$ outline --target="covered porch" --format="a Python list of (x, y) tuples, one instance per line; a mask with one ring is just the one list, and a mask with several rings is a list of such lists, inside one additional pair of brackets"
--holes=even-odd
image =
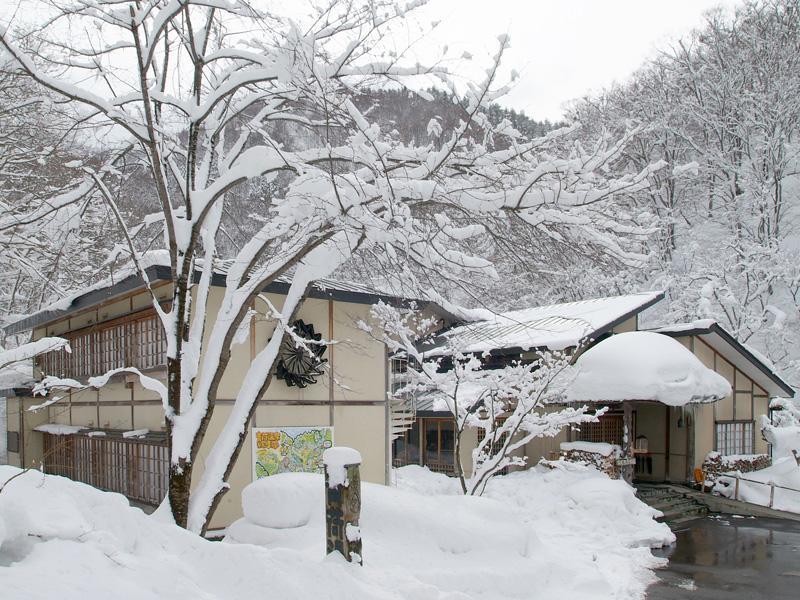
[[(571, 432), (570, 441), (617, 444), (623, 451), (623, 456), (633, 460), (631, 478), (633, 482), (679, 483), (693, 480), (695, 459), (694, 438), (694, 405), (678, 407), (666, 405), (656, 401), (625, 401), (611, 407), (596, 423), (584, 424), (579, 431)], [(625, 438), (627, 412), (627, 429), (630, 433), (630, 446), (628, 450)], [(601, 405), (592, 405), (595, 410)]]
[(576, 362), (577, 373), (567, 391), (567, 401), (608, 409), (597, 422), (583, 425), (576, 435), (578, 441), (616, 444), (621, 450), (617, 463), (621, 477), (630, 482), (683, 482), (693, 480), (696, 406), (713, 403), (732, 394), (731, 386), (725, 378), (703, 365), (693, 353), (674, 339), (657, 333), (636, 331), (612, 336), (594, 346), (581, 355)]

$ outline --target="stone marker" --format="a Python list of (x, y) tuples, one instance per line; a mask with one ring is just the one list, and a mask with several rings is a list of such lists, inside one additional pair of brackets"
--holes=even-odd
[(362, 564), (362, 544), (359, 523), (361, 504), (361, 489), (360, 472), (361, 456), (359, 452), (351, 448), (343, 447), (333, 447), (322, 453), (325, 472), (326, 496), (326, 535), (327, 541), (326, 550), (328, 554), (339, 551), (347, 561)]

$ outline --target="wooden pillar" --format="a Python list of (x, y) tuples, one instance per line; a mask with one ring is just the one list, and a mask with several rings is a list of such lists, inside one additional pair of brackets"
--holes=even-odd
[(323, 460), (325, 471), (326, 503), (326, 550), (328, 554), (339, 551), (347, 561), (363, 564), (361, 535), (359, 524), (361, 505), (361, 490), (360, 471), (361, 457), (359, 452), (353, 449), (344, 447), (334, 447), (323, 452)]
[(670, 470), (670, 464), (671, 442), (670, 438), (671, 430), (671, 411), (669, 405), (665, 405), (665, 451), (664, 455), (665, 475), (665, 481), (669, 482), (671, 481)]
[(634, 433), (633, 428), (632, 407), (631, 403), (627, 401), (623, 403), (623, 436), (622, 459), (620, 468), (621, 476), (627, 483), (631, 484), (633, 479), (634, 466), (635, 462), (633, 451), (634, 444), (633, 439)]
[(686, 429), (686, 479), (690, 482), (694, 481), (695, 449), (695, 431), (694, 427), (695, 415), (695, 409), (694, 405), (689, 405), (684, 414), (684, 426)]

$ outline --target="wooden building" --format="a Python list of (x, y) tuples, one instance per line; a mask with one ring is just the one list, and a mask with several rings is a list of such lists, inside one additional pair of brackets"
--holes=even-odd
[[(737, 340), (714, 321), (706, 321), (660, 328), (654, 331), (675, 338), (706, 367), (725, 378), (730, 384), (732, 393), (714, 402), (692, 402), (682, 408), (644, 400), (621, 403), (595, 403), (594, 407), (608, 406), (609, 410), (597, 423), (584, 424), (579, 431), (562, 431), (557, 437), (536, 439), (524, 447), (529, 465), (558, 454), (561, 443), (576, 441), (601, 442), (623, 446), (626, 406), (630, 413), (633, 443), (638, 446), (634, 478), (641, 481), (662, 482), (681, 482), (694, 479), (694, 470), (701, 466), (706, 455), (713, 450), (726, 455), (769, 453), (770, 449), (758, 430), (760, 415), (769, 415), (769, 400), (773, 397), (793, 397), (793, 390), (766, 361)], [(663, 293), (653, 292), (551, 305), (501, 314), (489, 320), (454, 327), (444, 334), (468, 351), (489, 354), (490, 360), (500, 364), (507, 360), (532, 359), (543, 350), (581, 349), (576, 356), (613, 335), (640, 330), (640, 314), (663, 299)], [(424, 399), (414, 404), (416, 420), (393, 444), (393, 465), (419, 464), (444, 473), (454, 473), (454, 426), (449, 413), (435, 410), (431, 399)], [(478, 441), (463, 444), (462, 463), (468, 472), (471, 467), (471, 450)]]
[[(357, 284), (320, 280), (310, 292), (296, 318), (325, 339), (338, 342), (325, 348), (324, 362), (304, 386), (292, 385), (279, 371), (257, 407), (251, 426), (252, 442), (244, 446), (229, 481), (231, 487), (214, 516), (211, 528), (224, 526), (241, 516), (241, 489), (269, 469), (259, 464), (260, 440), (275, 440), (276, 428), (289, 435), (307, 428), (318, 428), (325, 442), (357, 448), (364, 458), (361, 470), (364, 480), (384, 484), (389, 478), (392, 417), (387, 395), (389, 361), (384, 346), (355, 325), (359, 320), (370, 321), (370, 306), (379, 301), (399, 301)], [(166, 496), (168, 457), (164, 412), (158, 395), (142, 387), (134, 374), (118, 374), (105, 387), (32, 398), (30, 386), (0, 391), (0, 398), (7, 396), (8, 463), (18, 466), (43, 465), (46, 472), (65, 475), (103, 489), (120, 492), (139, 504), (155, 506)], [(166, 378), (166, 346), (162, 328), (140, 279), (133, 275), (116, 282), (99, 286), (7, 327), (10, 333), (32, 331), (33, 339), (58, 335), (69, 339), (72, 353), (58, 352), (38, 357), (34, 376), (50, 375), (83, 380), (118, 367), (136, 367), (151, 377)], [(274, 327), (265, 302), (258, 300), (246, 338), (232, 348), (232, 356), (220, 386), (214, 415), (194, 469), (194, 483), (200, 478), (205, 457), (229, 413), (253, 356), (266, 345)], [(169, 269), (164, 265), (148, 267), (148, 275), (161, 299), (170, 299)], [(279, 310), (289, 286), (279, 280), (265, 288), (264, 295)], [(223, 297), (224, 274), (215, 274), (208, 304), (212, 315)], [(30, 407), (52, 402), (34, 413)]]

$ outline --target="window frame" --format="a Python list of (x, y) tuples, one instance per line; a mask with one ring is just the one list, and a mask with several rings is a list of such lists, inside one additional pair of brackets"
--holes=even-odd
[[(755, 453), (755, 422), (752, 420), (719, 420), (715, 421), (714, 436), (714, 450), (723, 456), (742, 455), (751, 455)], [(734, 427), (738, 425), (742, 426), (740, 435), (734, 430), (732, 434), (721, 435), (727, 427)], [(741, 440), (736, 440), (737, 435), (741, 436)], [(733, 451), (726, 451), (731, 449), (731, 440), (733, 444), (732, 447)], [(737, 447), (742, 451), (736, 451)]]

